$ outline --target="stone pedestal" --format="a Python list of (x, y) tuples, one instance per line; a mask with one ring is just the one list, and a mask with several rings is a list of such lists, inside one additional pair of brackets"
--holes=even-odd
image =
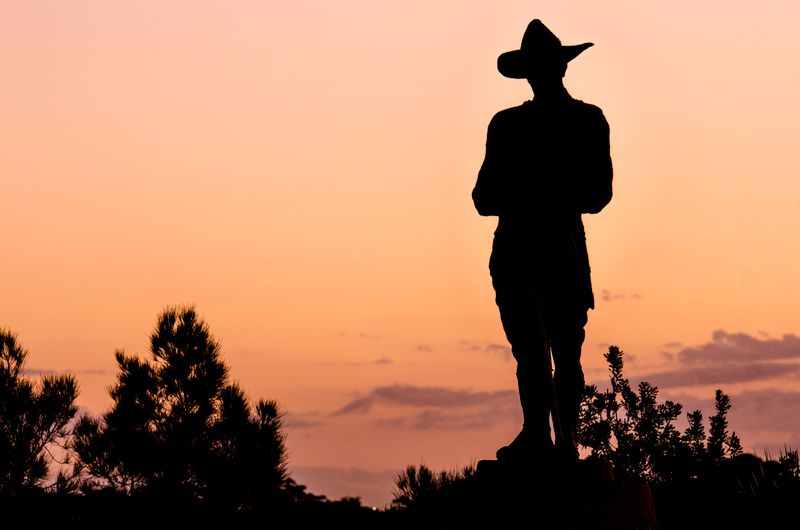
[(437, 528), (536, 529), (579, 530), (657, 530), (654, 506), (649, 487), (642, 484), (628, 484), (611, 480), (608, 473), (601, 467), (579, 467), (565, 474), (555, 471), (539, 472), (534, 468), (512, 468), (500, 465), (495, 461), (480, 461), (476, 475), (464, 483), (463, 490), (444, 500), (434, 517), (436, 521), (432, 526)]

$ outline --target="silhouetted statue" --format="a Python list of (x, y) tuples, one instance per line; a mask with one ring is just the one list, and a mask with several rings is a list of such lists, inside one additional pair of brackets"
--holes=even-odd
[[(485, 156), (472, 196), (480, 216), (499, 216), (489, 267), (503, 327), (517, 363), (517, 376), (524, 421), (520, 434), (508, 445), (496, 451), (499, 462), (530, 461), (541, 458), (543, 462), (552, 462), (555, 455), (575, 462), (578, 458), (575, 432), (584, 380), (580, 358), (588, 309), (595, 307), (581, 213), (598, 213), (612, 198), (612, 165), (610, 157), (608, 125), (600, 108), (572, 98), (562, 83), (568, 62), (593, 44), (562, 46), (558, 38), (537, 19), (528, 24), (520, 49), (501, 54), (497, 61), (500, 74), (513, 79), (527, 79), (535, 94), (532, 100), (497, 113), (489, 123)], [(554, 447), (549, 424), (551, 410), (556, 442)], [(551, 375), (551, 351), (556, 375)]]

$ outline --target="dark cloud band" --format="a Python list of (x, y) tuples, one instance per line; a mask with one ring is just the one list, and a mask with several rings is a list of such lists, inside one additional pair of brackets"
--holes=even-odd
[(683, 363), (692, 364), (723, 362), (742, 362), (800, 358), (800, 337), (789, 333), (778, 339), (769, 338), (760, 339), (744, 333), (728, 333), (723, 330), (715, 330), (712, 335), (712, 341), (699, 346), (686, 348), (677, 353), (677, 359)]
[(351, 401), (336, 411), (331, 415), (338, 416), (348, 414), (368, 412), (376, 403), (399, 406), (448, 408), (478, 406), (516, 399), (516, 391), (510, 390), (487, 392), (475, 392), (470, 390), (454, 389), (439, 387), (421, 387), (409, 385), (393, 385), (391, 386), (377, 387), (364, 396)]
[(767, 380), (787, 375), (800, 374), (800, 364), (790, 363), (734, 363), (711, 366), (686, 367), (675, 370), (652, 373), (635, 379), (646, 381), (660, 388), (669, 388), (726, 384), (740, 383)]

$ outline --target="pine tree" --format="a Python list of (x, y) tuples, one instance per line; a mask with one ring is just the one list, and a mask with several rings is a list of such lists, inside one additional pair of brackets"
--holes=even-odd
[(160, 315), (150, 341), (151, 360), (146, 361), (117, 350), (115, 357), (119, 366), (116, 384), (111, 388), (112, 408), (100, 419), (83, 417), (76, 428), (75, 448), (83, 467), (100, 480), (101, 485), (129, 493), (142, 492), (167, 498), (200, 500), (234, 508), (253, 507), (277, 496), (286, 480), (286, 456), (281, 418), (276, 402), (263, 400), (251, 407), (242, 389), (229, 380), (228, 369), (222, 360), (219, 345), (193, 307), (167, 309)]
[(24, 377), (23, 372), (28, 353), (17, 340), (16, 335), (0, 328), (0, 456), (0, 493), (16, 494), (27, 488), (40, 486), (48, 473), (49, 446), (62, 442), (70, 432), (69, 423), (77, 411), (74, 403), (78, 393), (78, 385), (73, 375), (45, 375), (37, 384)]

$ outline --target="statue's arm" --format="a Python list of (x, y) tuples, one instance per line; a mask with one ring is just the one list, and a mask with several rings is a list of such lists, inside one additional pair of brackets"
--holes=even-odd
[(484, 160), (478, 173), (477, 181), (472, 193), (473, 202), (479, 214), (483, 216), (496, 216), (500, 214), (501, 206), (499, 184), (500, 175), (498, 169), (497, 136), (497, 119), (495, 116), (490, 123), (487, 132), (486, 151)]
[(587, 134), (584, 146), (584, 152), (579, 158), (581, 165), (580, 171), (582, 183), (578, 199), (578, 208), (581, 213), (599, 213), (610, 201), (613, 194), (612, 190), (613, 168), (610, 153), (610, 132), (608, 123), (600, 109), (595, 107), (592, 116), (587, 125)]

